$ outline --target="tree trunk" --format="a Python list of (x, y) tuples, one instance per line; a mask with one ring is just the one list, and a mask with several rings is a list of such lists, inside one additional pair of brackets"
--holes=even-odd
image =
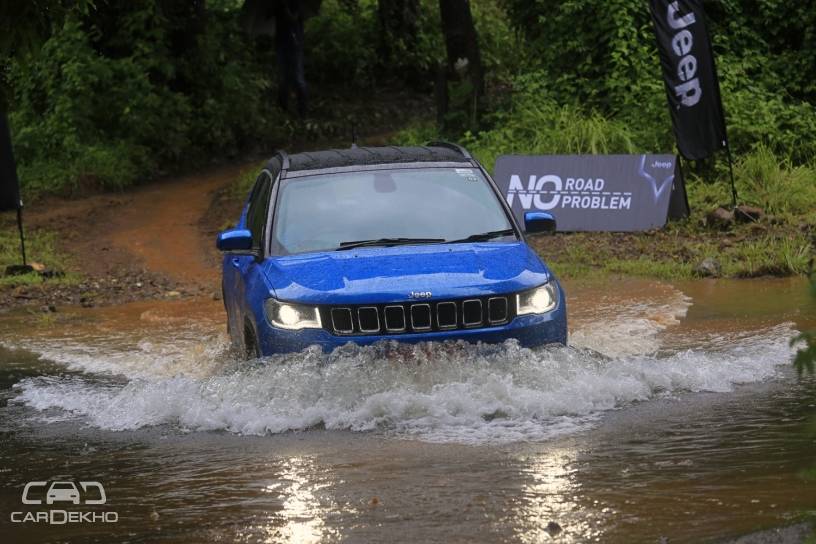
[(477, 35), (468, 0), (439, 0), (442, 29), (444, 36), (447, 55), (447, 83), (445, 91), (447, 99), (437, 101), (459, 111), (439, 112), (439, 116), (447, 120), (445, 125), (461, 124), (456, 119), (466, 120), (465, 125), (472, 129), (477, 129), (481, 98), (484, 94), (484, 75)]

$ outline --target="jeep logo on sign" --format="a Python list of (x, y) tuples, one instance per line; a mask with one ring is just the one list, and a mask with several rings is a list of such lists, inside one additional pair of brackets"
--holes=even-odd
[(432, 297), (432, 293), (429, 291), (411, 291), (409, 295), (409, 298), (414, 299), (428, 299)]

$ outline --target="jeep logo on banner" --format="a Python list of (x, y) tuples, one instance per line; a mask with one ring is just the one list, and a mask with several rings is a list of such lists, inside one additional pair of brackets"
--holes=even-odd
[(556, 218), (558, 231), (633, 231), (654, 229), (666, 225), (673, 193), (685, 203), (685, 190), (676, 171), (677, 162), (675, 155), (593, 155), (587, 156), (567, 155), (563, 156), (500, 156), (496, 163), (494, 179), (505, 196), (520, 224), (524, 224), (524, 213), (528, 211), (547, 211)]

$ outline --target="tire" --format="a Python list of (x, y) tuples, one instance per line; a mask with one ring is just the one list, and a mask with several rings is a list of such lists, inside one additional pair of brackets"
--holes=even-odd
[(260, 356), (257, 340), (253, 329), (251, 325), (247, 323), (245, 326), (244, 337), (244, 348), (243, 353), (245, 360), (251, 360), (258, 359)]

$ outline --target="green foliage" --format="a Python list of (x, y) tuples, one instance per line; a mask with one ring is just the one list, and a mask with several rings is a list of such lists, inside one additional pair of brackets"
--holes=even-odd
[[(444, 47), (441, 34), (437, 4), (436, 0), (421, 0), (418, 19), (410, 22), (416, 30), (410, 42), (391, 36), (382, 28), (378, 19), (378, 0), (359, 0), (355, 9), (349, 10), (348, 3), (341, 0), (326, 0), (321, 3), (320, 13), (306, 22), (306, 71), (313, 84), (328, 84), (360, 89), (394, 81), (405, 81), (418, 88), (428, 89), (432, 79), (427, 76), (440, 60), (444, 59)], [(388, 58), (383, 57), (380, 44), (388, 40), (389, 50)]]
[(180, 58), (178, 48), (180, 18), (165, 10), (160, 2), (146, 2), (131, 10), (115, 5), (101, 4), (91, 17), (70, 16), (53, 33), (36, 55), (15, 59), (8, 74), (13, 93), (10, 119), (23, 187), (28, 194), (57, 190), (72, 190), (81, 186), (119, 188), (154, 174), (168, 165), (184, 165), (213, 153), (223, 157), (245, 147), (255, 139), (273, 136), (276, 128), (269, 113), (269, 68), (274, 60), (254, 52), (254, 46), (239, 28), (237, 10), (209, 12), (206, 27), (189, 29), (190, 41)]
[[(812, 374), (816, 374), (816, 331), (806, 331), (791, 340), (791, 346), (804, 345), (797, 352), (794, 359), (794, 365), (800, 376), (805, 372)], [(810, 273), (811, 287), (811, 294), (816, 297), (816, 273), (811, 269)], [(816, 467), (810, 469), (810, 479), (816, 479)]]
[(377, 59), (374, 47), (376, 35), (376, 1), (361, 1), (356, 11), (351, 12), (339, 0), (327, 0), (321, 3), (321, 15), (308, 20), (305, 27), (305, 33), (308, 38), (305, 43), (306, 51), (305, 57), (306, 71), (314, 83), (326, 83), (330, 82), (348, 87), (359, 87), (370, 85), (374, 78)]
[(492, 116), (493, 129), (475, 134), (466, 134), (464, 138), (465, 144), (491, 170), (498, 155), (509, 154), (631, 153), (639, 148), (631, 131), (623, 123), (608, 118), (596, 111), (585, 111), (577, 105), (569, 104), (561, 105), (547, 94), (546, 75), (536, 72), (519, 78), (516, 82), (516, 91), (511, 109), (498, 112)]
[(720, 70), (723, 99), (730, 143), (734, 151), (739, 154), (750, 152), (759, 148), (765, 148), (798, 164), (813, 162), (816, 157), (816, 110), (814, 105), (806, 102), (788, 101), (778, 88), (765, 88), (751, 82), (749, 74), (734, 74), (740, 71), (739, 62), (729, 63), (722, 62), (723, 66)]
[[(804, 344), (803, 348), (799, 349), (794, 359), (794, 365), (800, 375), (806, 371), (812, 374), (816, 372), (816, 333), (812, 332), (803, 332), (792, 340), (791, 345), (796, 346), (800, 344)], [(816, 471), (813, 475), (816, 476)]]
[(816, 209), (816, 168), (804, 166), (793, 166), (789, 159), (779, 159), (767, 148), (760, 146), (756, 151), (743, 157), (736, 167), (736, 176), (740, 183), (739, 189), (745, 194), (743, 198), (762, 206), (768, 213), (776, 214), (808, 216), (814, 220)]
[(434, 122), (422, 122), (411, 124), (399, 131), (394, 135), (393, 140), (396, 145), (413, 146), (422, 146), (433, 140), (439, 139), (439, 135), (438, 128)]
[[(673, 144), (648, 6), (640, 0), (507, 0), (513, 21), (529, 36), (533, 53), (538, 59), (550, 96), (559, 104), (582, 103), (627, 126), (641, 150), (669, 151)], [(799, 165), (816, 158), (816, 110), (813, 105), (816, 98), (816, 32), (816, 15), (812, 7), (780, 0), (752, 0), (745, 2), (705, 3), (711, 24), (732, 148), (741, 155), (762, 145)]]
[(237, 200), (242, 202), (246, 200), (261, 171), (266, 166), (266, 161), (265, 161), (254, 166), (248, 167), (241, 172), (236, 182), (231, 187), (232, 196)]
[[(737, 158), (734, 170), (736, 187), (741, 200), (761, 207), (778, 221), (785, 221), (796, 227), (799, 222), (816, 225), (816, 166), (794, 166), (790, 159), (781, 158), (768, 148), (759, 144), (755, 150)], [(691, 208), (704, 213), (730, 200), (727, 165), (721, 164), (716, 173), (716, 183), (707, 181), (693, 174), (687, 177), (686, 182)]]

